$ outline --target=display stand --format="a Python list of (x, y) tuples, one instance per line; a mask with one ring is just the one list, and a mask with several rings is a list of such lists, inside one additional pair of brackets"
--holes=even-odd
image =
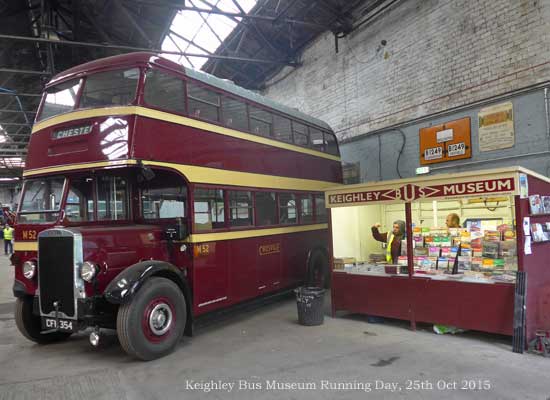
[[(413, 251), (413, 224), (412, 207), (417, 202), (472, 199), (477, 198), (493, 200), (496, 196), (510, 198), (511, 221), (515, 229), (517, 269), (526, 273), (527, 283), (525, 318), (525, 335), (526, 343), (535, 337), (535, 330), (550, 330), (550, 241), (533, 244), (529, 250), (524, 244), (531, 239), (531, 232), (523, 230), (524, 217), (541, 224), (550, 223), (548, 211), (535, 215), (531, 214), (529, 195), (550, 196), (550, 179), (520, 167), (450, 174), (446, 174), (399, 180), (340, 186), (326, 191), (326, 204), (330, 209), (332, 288), (332, 313), (343, 310), (350, 312), (409, 320), (413, 330), (418, 322), (443, 324), (466, 329), (509, 335), (514, 334), (514, 297), (515, 283), (500, 282), (495, 279), (471, 279), (467, 276), (452, 275), (457, 266), (447, 275), (428, 276), (417, 273)], [(347, 213), (358, 207), (403, 204), (407, 230), (407, 274), (389, 274), (381, 272), (363, 272), (356, 266), (340, 269), (334, 269), (334, 257), (344, 257), (348, 254), (334, 254), (334, 247), (346, 223), (353, 220)], [(349, 243), (358, 243), (351, 235), (345, 249), (352, 250)], [(345, 207), (350, 209), (336, 210)]]

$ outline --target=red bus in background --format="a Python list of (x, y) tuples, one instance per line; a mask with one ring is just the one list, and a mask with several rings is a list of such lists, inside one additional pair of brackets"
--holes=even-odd
[(32, 132), (17, 219), (13, 263), (15, 267), (16, 324), (24, 336), (40, 344), (61, 340), (78, 331), (91, 327), (90, 341), (97, 344), (100, 328), (115, 328), (125, 352), (146, 361), (172, 352), (184, 332), (190, 333), (194, 319), (203, 314), (312, 281), (323, 285), (328, 278), (328, 234), (327, 217), (322, 190), (342, 180), (337, 140), (327, 124), (224, 81), (189, 69), (150, 53), (134, 53), (93, 61), (60, 73), (47, 84)]

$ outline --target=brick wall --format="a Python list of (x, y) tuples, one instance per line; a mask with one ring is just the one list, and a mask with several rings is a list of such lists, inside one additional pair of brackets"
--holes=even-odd
[[(322, 119), (331, 125), (340, 139), (349, 138), (423, 116), (446, 110), (550, 80), (550, 0), (403, 0), (368, 24), (364, 25), (340, 41), (340, 52), (335, 54), (334, 38), (331, 33), (325, 33), (305, 50), (302, 57), (303, 65), (293, 70), (288, 67), (272, 79), (264, 93), (268, 97)], [(386, 46), (379, 46), (382, 40), (387, 40)]]

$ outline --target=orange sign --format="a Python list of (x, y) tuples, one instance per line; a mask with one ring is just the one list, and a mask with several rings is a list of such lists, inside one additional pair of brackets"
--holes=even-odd
[(448, 122), (444, 124), (420, 129), (419, 133), (420, 137), (420, 164), (423, 165), (450, 161), (460, 159), (471, 158), (471, 128), (470, 117)]
[(271, 244), (261, 245), (259, 247), (259, 255), (262, 256), (271, 254), (280, 253), (280, 243), (275, 243)]

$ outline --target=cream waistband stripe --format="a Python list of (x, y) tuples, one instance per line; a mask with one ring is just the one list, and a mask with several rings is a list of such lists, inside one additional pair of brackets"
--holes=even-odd
[[(209, 233), (195, 234), (190, 235), (184, 242), (191, 243), (200, 243), (218, 241), (232, 240), (249, 238), (284, 234), (304, 232), (319, 230), (323, 230), (328, 228), (328, 224), (316, 224), (314, 225), (307, 225), (291, 227), (286, 227), (263, 229), (253, 229), (241, 231), (236, 231)], [(14, 251), (38, 251), (38, 241), (16, 241), (14, 244)]]
[[(291, 190), (321, 191), (328, 187), (334, 187), (336, 183), (324, 181), (285, 177), (228, 170), (171, 163), (143, 160), (144, 165), (163, 167), (176, 170), (181, 173), (192, 183), (198, 183), (224, 185)], [(137, 160), (120, 160), (116, 161), (74, 164), (30, 170), (26, 170), (23, 174), (24, 177), (29, 177), (41, 174), (48, 174), (61, 173), (74, 170), (100, 168), (131, 165), (137, 165)]]

